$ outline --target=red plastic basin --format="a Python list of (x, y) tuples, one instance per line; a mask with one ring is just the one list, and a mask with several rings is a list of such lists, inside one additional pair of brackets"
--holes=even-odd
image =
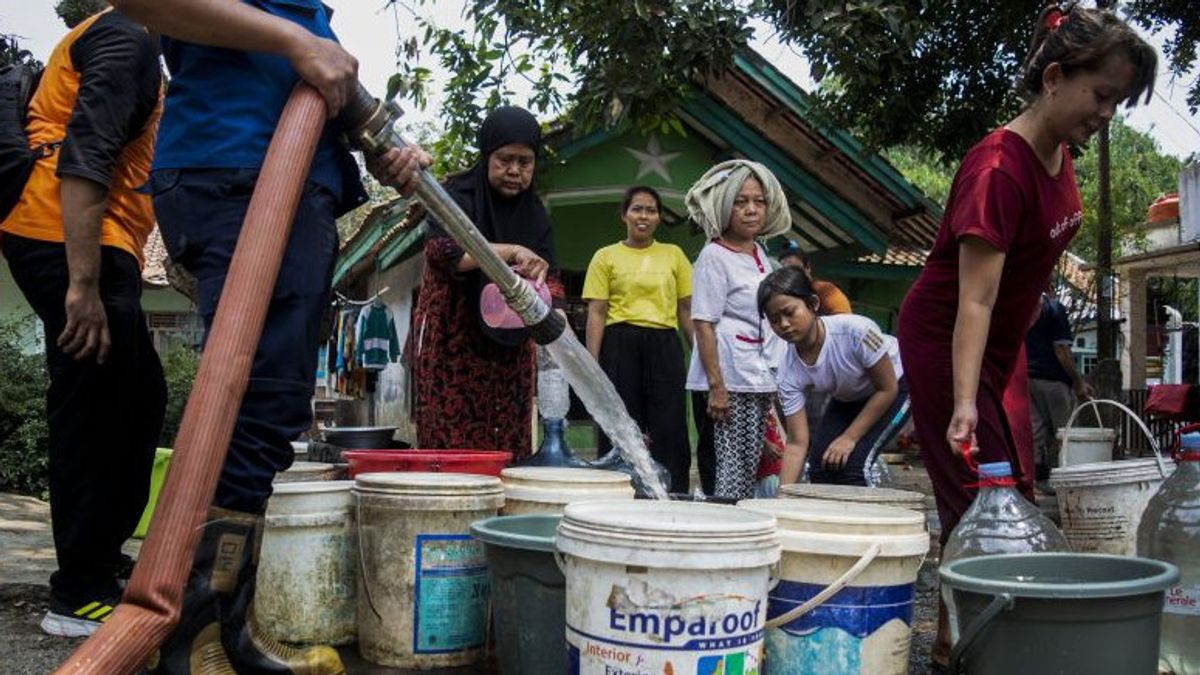
[(362, 473), (385, 472), (435, 472), (458, 473), (498, 476), (512, 459), (512, 453), (497, 451), (463, 450), (393, 450), (389, 449), (367, 450), (347, 450), (342, 453), (349, 465), (349, 475), (351, 479)]

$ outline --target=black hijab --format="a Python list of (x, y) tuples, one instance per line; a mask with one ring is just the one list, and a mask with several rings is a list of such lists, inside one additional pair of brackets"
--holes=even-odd
[[(540, 154), (541, 142), (541, 128), (535, 117), (523, 108), (505, 106), (493, 109), (480, 128), (477, 139), (480, 159), (470, 170), (448, 179), (445, 189), (489, 242), (522, 245), (549, 262), (551, 270), (555, 269), (552, 225), (544, 207), (531, 186), (514, 198), (507, 198), (495, 191), (488, 182), (487, 162), (493, 152), (509, 144), (523, 144)], [(464, 274), (464, 287), (476, 291), (468, 303), (484, 335), (503, 345), (516, 346), (523, 344), (528, 337), (526, 329), (493, 329), (485, 324), (479, 312), (479, 295), (489, 280), (479, 269)], [(448, 236), (438, 224), (433, 222), (433, 236)]]

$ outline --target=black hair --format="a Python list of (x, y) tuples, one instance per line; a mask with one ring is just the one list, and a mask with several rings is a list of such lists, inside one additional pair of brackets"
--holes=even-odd
[(810, 276), (802, 268), (785, 266), (772, 272), (760, 282), (757, 292), (757, 304), (760, 316), (766, 316), (766, 306), (772, 298), (778, 295), (785, 295), (795, 297), (805, 302), (812, 311), (816, 312), (819, 302)]
[(648, 194), (655, 200), (656, 208), (660, 213), (662, 210), (662, 203), (660, 195), (654, 188), (643, 185), (636, 185), (627, 189), (624, 193), (619, 213), (622, 218), (628, 210), (634, 197), (638, 194)]
[(1074, 2), (1064, 5), (1053, 4), (1045, 7), (1039, 15), (1028, 54), (1022, 65), (1018, 88), (1024, 98), (1031, 101), (1042, 94), (1044, 70), (1052, 63), (1058, 63), (1067, 77), (1081, 71), (1093, 71), (1102, 67), (1107, 59), (1114, 55), (1123, 55), (1135, 71), (1132, 87), (1125, 102), (1127, 107), (1133, 107), (1144, 93), (1146, 103), (1151, 99), (1157, 67), (1157, 53), (1135, 31), (1111, 11), (1080, 7)]

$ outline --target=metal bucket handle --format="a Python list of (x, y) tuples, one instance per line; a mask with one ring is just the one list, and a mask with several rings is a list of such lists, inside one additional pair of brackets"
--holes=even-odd
[(952, 675), (956, 675), (967, 672), (963, 667), (965, 658), (978, 638), (983, 632), (1001, 612), (1012, 609), (1014, 602), (1014, 597), (1008, 593), (1003, 593), (995, 596), (988, 606), (973, 620), (952, 648), (949, 665), (949, 670)]
[(852, 581), (859, 576), (880, 553), (883, 547), (877, 542), (870, 545), (858, 561), (853, 564), (846, 572), (824, 589), (801, 605), (771, 619), (766, 622), (765, 629), (775, 629), (787, 624), (812, 611), (842, 590)]
[(1084, 408), (1090, 406), (1095, 412), (1098, 420), (1100, 419), (1098, 408), (1099, 403), (1113, 406), (1121, 410), (1130, 418), (1135, 421), (1146, 437), (1155, 455), (1160, 473), (1165, 479), (1168, 475), (1168, 470), (1163, 459), (1159, 446), (1149, 429), (1136, 413), (1120, 402), (1108, 399), (1088, 399), (1073, 411), (1063, 431), (1063, 441), (1060, 453), (1060, 466), (1067, 466), (1065, 461), (1070, 443), (1070, 432), (1077, 417)]

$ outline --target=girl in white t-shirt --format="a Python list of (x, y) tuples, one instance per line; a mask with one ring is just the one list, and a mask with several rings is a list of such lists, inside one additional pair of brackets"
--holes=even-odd
[[(788, 267), (773, 272), (758, 286), (758, 307), (776, 334), (790, 345), (777, 373), (778, 391), (788, 436), (779, 483), (784, 484), (798, 482), (807, 458), (811, 482), (851, 485), (873, 485), (869, 470), (880, 447), (899, 429), (907, 412), (907, 385), (903, 374), (896, 339), (883, 333), (872, 319), (852, 314), (817, 316), (818, 299), (808, 275), (801, 269)], [(814, 391), (826, 394), (831, 398), (815, 431), (811, 435), (804, 408), (807, 396)]]

